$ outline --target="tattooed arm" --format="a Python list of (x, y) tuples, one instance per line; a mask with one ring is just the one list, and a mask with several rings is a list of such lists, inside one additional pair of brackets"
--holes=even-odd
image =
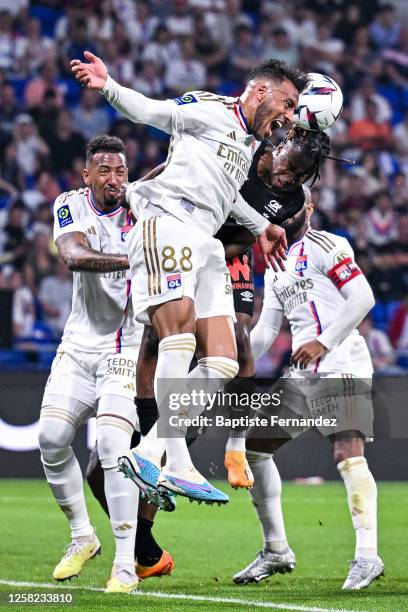
[(56, 244), (60, 256), (71, 271), (106, 272), (125, 270), (129, 269), (129, 265), (127, 256), (123, 254), (110, 254), (97, 251), (91, 248), (85, 234), (81, 232), (70, 232), (57, 237)]

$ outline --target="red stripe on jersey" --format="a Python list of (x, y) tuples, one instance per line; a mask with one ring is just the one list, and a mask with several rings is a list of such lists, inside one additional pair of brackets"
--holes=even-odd
[(351, 257), (349, 257), (337, 263), (327, 274), (327, 275), (337, 288), (339, 290), (347, 283), (354, 278), (362, 273), (362, 271)]
[(248, 128), (245, 120), (240, 109), (239, 105), (235, 102), (234, 105), (234, 112), (239, 123), (242, 129), (246, 132), (248, 132)]

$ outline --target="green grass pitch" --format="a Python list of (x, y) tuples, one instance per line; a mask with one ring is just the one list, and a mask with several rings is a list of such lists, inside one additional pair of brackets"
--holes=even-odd
[[(361, 593), (342, 593), (341, 586), (347, 572), (347, 560), (353, 557), (354, 538), (342, 483), (330, 483), (314, 487), (304, 487), (284, 482), (283, 499), (289, 541), (297, 556), (297, 566), (294, 573), (274, 576), (258, 585), (236, 587), (230, 577), (250, 561), (261, 547), (261, 536), (248, 494), (244, 491), (232, 491), (225, 485), (220, 485), (230, 494), (231, 503), (224, 507), (189, 504), (187, 500), (179, 499), (177, 511), (173, 515), (162, 513), (158, 516), (155, 531), (158, 541), (174, 555), (176, 568), (172, 576), (148, 580), (141, 584), (141, 595), (108, 595), (93, 589), (102, 588), (110, 573), (113, 556), (113, 541), (108, 520), (88, 491), (89, 511), (102, 542), (103, 554), (86, 564), (79, 578), (64, 584), (64, 591), (73, 593), (75, 605), (30, 605), (42, 610), (108, 610), (112, 609), (146, 611), (227, 611), (272, 609), (309, 612), (322, 610), (343, 611), (408, 611), (408, 486), (402, 483), (379, 483), (379, 537), (380, 551), (385, 563), (386, 576)], [(5, 605), (8, 593), (59, 592), (48, 586), (12, 586), (6, 582), (52, 583), (52, 571), (68, 541), (68, 531), (65, 518), (56, 506), (44, 481), (4, 480), (0, 482), (0, 606), (4, 609), (28, 610), (29, 605)]]

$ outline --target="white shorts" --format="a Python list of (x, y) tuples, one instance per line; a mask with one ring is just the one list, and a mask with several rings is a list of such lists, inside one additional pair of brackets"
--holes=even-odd
[(231, 281), (229, 272), (226, 265), (224, 249), (220, 241), (208, 235), (186, 218), (185, 222), (155, 206), (149, 204), (141, 213), (134, 229), (128, 236), (128, 254), (132, 278), (132, 300), (136, 319), (142, 323), (150, 323), (146, 312), (149, 307), (186, 296), (193, 300), (197, 319), (219, 316), (229, 316), (235, 319)]
[[(280, 405), (274, 410), (274, 414), (286, 423), (274, 423), (285, 431), (293, 438), (314, 427), (324, 436), (347, 431), (358, 431), (362, 433), (368, 442), (373, 439), (373, 423), (374, 417), (371, 393), (372, 387), (372, 378), (358, 378), (350, 374), (335, 372), (328, 372), (317, 374), (302, 371), (291, 367), (287, 374), (275, 383), (271, 392), (280, 394)], [(294, 423), (297, 417), (312, 420), (308, 425)], [(264, 408), (261, 413), (270, 415)]]
[(57, 395), (78, 400), (96, 411), (98, 402), (102, 395), (112, 395), (119, 396), (130, 402), (134, 408), (134, 398), (136, 394), (136, 366), (138, 355), (138, 351), (126, 349), (121, 353), (89, 353), (67, 349), (60, 347), (53, 361), (50, 374), (45, 387), (42, 406), (48, 405), (50, 397)]

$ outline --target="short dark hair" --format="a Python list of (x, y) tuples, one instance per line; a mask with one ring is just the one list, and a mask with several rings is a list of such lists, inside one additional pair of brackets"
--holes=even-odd
[(91, 162), (94, 156), (97, 152), (104, 151), (119, 153), (122, 153), (126, 158), (125, 146), (122, 140), (116, 136), (112, 136), (104, 134), (106, 135), (101, 135), (94, 138), (88, 143), (86, 151), (86, 161)]
[(302, 93), (309, 83), (310, 79), (308, 75), (299, 71), (298, 69), (290, 67), (284, 60), (270, 59), (265, 61), (250, 72), (248, 81), (262, 77), (271, 79), (271, 80), (280, 82), (285, 79), (289, 80), (295, 87), (299, 93)]
[(304, 155), (314, 161), (311, 171), (313, 177), (312, 186), (319, 177), (319, 172), (321, 168), (330, 154), (330, 137), (323, 131), (316, 131), (306, 130), (296, 127), (288, 132), (283, 142), (285, 143), (290, 142), (295, 146), (299, 147)]

